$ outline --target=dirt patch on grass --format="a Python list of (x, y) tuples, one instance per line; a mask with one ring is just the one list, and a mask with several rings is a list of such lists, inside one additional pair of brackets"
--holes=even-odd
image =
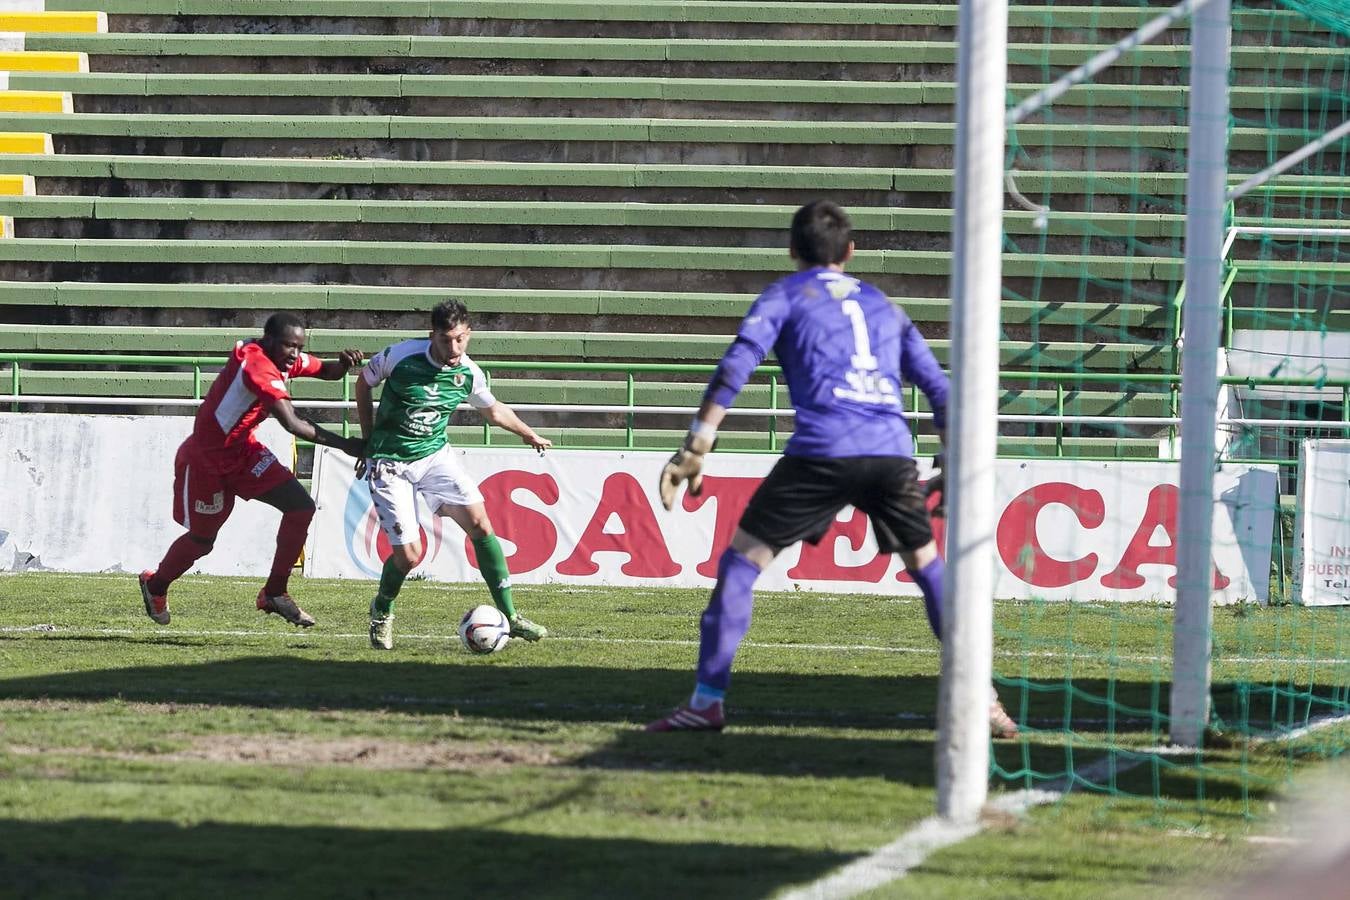
[(543, 766), (555, 764), (560, 760), (551, 748), (536, 744), (509, 742), (436, 741), (424, 743), (403, 742), (364, 737), (330, 739), (227, 734), (192, 737), (188, 747), (161, 753), (106, 750), (86, 747), (40, 748), (16, 744), (0, 745), (0, 749), (18, 755), (47, 754), (139, 760), (197, 760), (221, 763), (248, 763), (285, 766), (350, 766), (363, 769), (402, 770), (432, 769), (465, 771), (496, 770), (519, 766)]
[(550, 765), (559, 761), (550, 748), (529, 743), (440, 741), (424, 743), (410, 743), (363, 737), (332, 739), (263, 737), (243, 735), (214, 735), (194, 738), (190, 748), (163, 755), (159, 758), (198, 759), (220, 762), (245, 762), (295, 766), (334, 765), (376, 769), (430, 769), (475, 770)]

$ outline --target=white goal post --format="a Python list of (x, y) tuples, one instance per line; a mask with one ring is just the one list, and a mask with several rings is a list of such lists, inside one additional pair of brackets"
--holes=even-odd
[(957, 34), (958, 41), (952, 284), (950, 434), (946, 476), (948, 520), (940, 687), (938, 713), (937, 810), (940, 817), (956, 823), (975, 823), (987, 798), (989, 761), (989, 713), (992, 660), (995, 461), (997, 453), (998, 378), (1006, 84), (1008, 7), (1006, 0), (961, 0)]
[(963, 602), (946, 604), (938, 717), (937, 777), (939, 817), (958, 823), (976, 822), (987, 798), (989, 767), (988, 708), (992, 669), (992, 481), (997, 448), (997, 374), (1005, 130), (1187, 13), (1193, 17), (1185, 243), (1186, 286), (1181, 413), (1180, 533), (1190, 536), (1179, 549), (1171, 699), (1171, 739), (1176, 744), (1198, 747), (1208, 718), (1211, 626), (1210, 582), (1213, 473), (1218, 392), (1217, 361), (1221, 319), (1222, 262), (1226, 203), (1230, 0), (1187, 0), (1012, 111), (1006, 110), (1007, 0), (960, 0), (958, 35), (951, 353), (952, 389), (949, 429), (947, 565), (944, 595)]
[(1178, 532), (1186, 537), (1177, 548), (1177, 594), (1173, 624), (1173, 661), (1170, 700), (1170, 737), (1173, 744), (1199, 747), (1209, 716), (1212, 622), (1211, 587), (1214, 466), (1218, 397), (1218, 360), (1222, 315), (1222, 290), (1227, 170), (1227, 131), (1229, 123), (1230, 0), (1210, 0), (1193, 16), (1188, 138), (1184, 276), (1187, 294), (1183, 312), (1182, 382), (1180, 399), (1181, 437)]

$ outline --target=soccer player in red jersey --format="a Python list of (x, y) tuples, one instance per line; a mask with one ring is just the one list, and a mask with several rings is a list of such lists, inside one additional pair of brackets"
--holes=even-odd
[(156, 570), (141, 572), (139, 582), (147, 615), (161, 625), (171, 621), (166, 592), (171, 584), (211, 550), (219, 530), (231, 514), (236, 497), (261, 500), (282, 512), (272, 570), (257, 598), (257, 608), (301, 627), (311, 627), (316, 621), (287, 594), (289, 575), (300, 555), (316, 508), (314, 501), (290, 469), (255, 437), (255, 428), (271, 414), (294, 436), (342, 450), (359, 459), (364, 455), (364, 440), (339, 436), (296, 414), (286, 382), (301, 375), (336, 381), (365, 359), (360, 350), (343, 350), (336, 360), (322, 361), (303, 352), (307, 336), (302, 319), (290, 312), (277, 312), (266, 320), (263, 338), (237, 342), (228, 364), (217, 376), (196, 415), (193, 431), (176, 452), (173, 518), (188, 530), (171, 545)]

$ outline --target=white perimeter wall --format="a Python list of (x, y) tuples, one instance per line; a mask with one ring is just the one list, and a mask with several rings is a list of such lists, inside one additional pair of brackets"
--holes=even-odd
[[(83, 572), (137, 572), (157, 565), (166, 549), (184, 530), (172, 520), (173, 459), (179, 444), (191, 430), (192, 417), (87, 416), (56, 414), (0, 413), (0, 571), (29, 569)], [(270, 568), (280, 514), (264, 503), (239, 501), (212, 551), (192, 571), (220, 575), (264, 575)], [(292, 460), (292, 437), (270, 419), (258, 433), (283, 463)]]
[[(708, 586), (746, 500), (777, 458), (770, 455), (712, 454), (702, 498), (687, 497), (669, 514), (661, 508), (654, 489), (666, 453), (610, 451), (552, 451), (543, 458), (524, 448), (460, 451), (465, 465), (480, 482), (517, 583), (552, 583)], [(154, 567), (181, 530), (171, 519), (173, 457), (192, 421), (187, 417), (133, 417), (0, 413), (0, 570), (133, 571)], [(1049, 459), (998, 462), (996, 597), (1172, 601), (1176, 535), (1176, 465), (1156, 462), (1091, 463)], [(1215, 559), (1217, 574), (1216, 602), (1266, 599), (1276, 488), (1272, 467), (1223, 466), (1216, 476)], [(313, 489), (319, 508), (306, 551), (307, 576), (375, 579), (385, 552), (364, 484), (353, 480), (351, 460), (334, 450), (318, 448)], [(789, 548), (762, 577), (762, 588), (917, 594), (895, 557), (879, 555), (866, 518), (847, 508), (820, 546)], [(264, 577), (272, 557), (278, 514), (264, 503), (239, 501), (213, 552), (194, 570), (210, 574)], [(478, 581), (457, 527), (422, 510), (429, 552), (417, 571), (439, 581)], [(270, 420), (260, 433), (280, 459), (290, 459), (291, 437)]]

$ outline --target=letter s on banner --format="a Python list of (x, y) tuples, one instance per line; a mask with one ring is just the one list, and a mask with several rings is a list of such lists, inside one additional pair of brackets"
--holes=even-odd
[[(491, 475), (482, 481), (480, 488), (494, 532), (514, 544), (517, 550), (506, 559), (509, 572), (513, 575), (532, 571), (550, 560), (557, 545), (557, 531), (552, 521), (542, 513), (515, 503), (511, 496), (516, 489), (528, 490), (549, 506), (556, 504), (560, 497), (559, 487), (553, 476), (516, 470), (504, 470)], [(479, 567), (471, 540), (466, 537), (464, 543), (466, 556), (473, 566)]]

